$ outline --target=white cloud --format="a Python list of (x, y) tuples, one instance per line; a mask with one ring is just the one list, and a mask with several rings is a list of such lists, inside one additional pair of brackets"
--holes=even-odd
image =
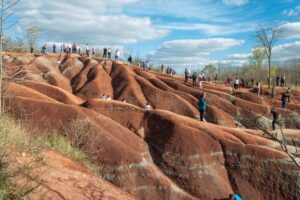
[(184, 23), (176, 23), (160, 24), (160, 25), (156, 27), (162, 29), (178, 30), (197, 31), (202, 32), (206, 35), (211, 36), (228, 35), (231, 34), (249, 32), (253, 31), (257, 28), (257, 24), (253, 22), (249, 22), (245, 23), (237, 23), (233, 24), (229, 23), (216, 24), (196, 23), (192, 24)]
[(278, 27), (279, 31), (281, 32), (280, 37), (288, 39), (296, 38), (300, 38), (300, 22), (296, 22), (294, 23), (287, 23), (282, 25)]
[(300, 42), (298, 41), (295, 42), (279, 45), (273, 48), (273, 56), (274, 58), (284, 60), (282, 59), (299, 58), (300, 56), (299, 54), (300, 50)]
[(283, 14), (290, 17), (300, 17), (300, 5), (298, 6), (293, 9), (288, 9), (283, 11)]
[(240, 6), (244, 5), (248, 3), (248, 0), (222, 0), (223, 3), (227, 5)]
[(165, 42), (162, 46), (155, 51), (148, 54), (148, 57), (151, 58), (151, 61), (157, 64), (166, 63), (164, 64), (181, 65), (196, 65), (200, 63), (209, 63), (208, 57), (211, 53), (223, 51), (233, 47), (242, 45), (244, 42), (243, 40), (220, 38), (209, 38), (207, 39), (181, 40), (174, 40)]
[(247, 60), (251, 58), (252, 56), (252, 54), (250, 53), (248, 54), (234, 54), (228, 55), (228, 58), (234, 60)]
[(39, 27), (45, 32), (43, 37), (50, 41), (65, 42), (88, 43), (94, 45), (122, 45), (141, 41), (157, 39), (166, 35), (168, 31), (160, 29), (154, 27), (150, 18), (144, 17), (142, 18), (132, 17), (122, 14), (122, 10), (123, 6), (136, 2), (138, 0), (111, 0), (107, 1), (101, 0), (91, 0), (87, 1), (75, 0), (67, 0), (61, 1), (45, 0), (41, 1), (31, 0), (27, 0), (19, 2), (16, 14), (21, 18), (21, 23), (35, 25)]

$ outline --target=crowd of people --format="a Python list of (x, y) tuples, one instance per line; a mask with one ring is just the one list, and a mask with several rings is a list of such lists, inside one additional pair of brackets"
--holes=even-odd
[(280, 75), (282, 76), (278, 75), (276, 77), (276, 86), (279, 86), (284, 87), (286, 83), (285, 82), (285, 75)]
[[(198, 86), (203, 90), (203, 82), (210, 81), (210, 78), (206, 78), (204, 71), (198, 74), (195, 72), (191, 73), (189, 69), (185, 68), (184, 73), (184, 83), (188, 85), (189, 79), (192, 79), (192, 86)], [(85, 47), (83, 52), (79, 45), (73, 44), (67, 44), (65, 43), (60, 45), (60, 52), (65, 53), (84, 54), (89, 57), (90, 55), (95, 56), (95, 49), (93, 48), (90, 50), (88, 43)], [(224, 84), (225, 86), (232, 87), (236, 90), (249, 86), (248, 81), (246, 81), (242, 78), (235, 77), (234, 80), (230, 75), (225, 79)], [(198, 108), (200, 115), (200, 121), (205, 121), (206, 103), (206, 94), (205, 91), (199, 99), (198, 104)], [(276, 84), (273, 85), (271, 91), (271, 97), (276, 100), (276, 87), (284, 87), (286, 83), (285, 75), (276, 75)], [(291, 102), (292, 91), (289, 87), (287, 90), (281, 94), (281, 108), (286, 110), (287, 103)], [(278, 121), (279, 116), (276, 107), (272, 109), (271, 114), (273, 119), (272, 122), (272, 129), (275, 130), (275, 125)], [(175, 71), (172, 67), (168, 67), (165, 69), (164, 65), (161, 65), (160, 70), (161, 73), (170, 75), (174, 75)], [(261, 85), (258, 80), (254, 86), (254, 78), (250, 79), (251, 87), (253, 87), (256, 89), (256, 95), (260, 96), (261, 89)], [(103, 49), (103, 53), (102, 57), (110, 59), (112, 58), (112, 52), (111, 48), (105, 48)], [(142, 68), (146, 72), (149, 68), (149, 62), (146, 60), (138, 63), (138, 67)], [(42, 46), (41, 52), (46, 55), (48, 51), (48, 45), (46, 44)], [(115, 49), (115, 59), (117, 62), (120, 58), (120, 53), (119, 49)], [(113, 99), (108, 95), (103, 95), (100, 99), (107, 100)], [(57, 52), (57, 48), (56, 44), (52, 44), (52, 52), (55, 53)], [(150, 104), (147, 102), (145, 106), (145, 110), (149, 111), (151, 108)], [(127, 60), (132, 65), (132, 58), (130, 54)], [(214, 80), (216, 84), (218, 80), (218, 75), (216, 74)], [(127, 102), (124, 97), (121, 102), (125, 103)], [(33, 53), (34, 50), (31, 46), (31, 52)]]
[[(56, 43), (53, 43), (51, 48), (50, 46), (49, 48), (48, 44), (44, 44), (41, 48), (41, 53), (44, 54), (48, 54), (49, 52), (54, 53), (59, 53), (57, 52), (70, 54), (70, 53), (82, 55), (86, 55), (87, 57), (94, 56), (96, 55), (97, 51), (95, 48), (90, 48), (89, 44), (86, 44), (84, 48), (81, 48), (83, 47), (79, 45), (74, 43), (72, 44), (68, 43), (64, 43), (60, 44), (60, 50), (57, 50), (57, 47), (58, 48)], [(102, 57), (105, 58), (111, 59), (112, 57), (112, 49), (110, 48), (106, 48), (106, 46), (103, 50), (103, 54)], [(120, 60), (120, 50), (117, 48), (114, 53), (115, 53), (115, 57), (113, 58), (117, 61)], [(34, 49), (33, 45), (31, 45), (30, 50), (31, 53), (34, 53)], [(130, 58), (129, 61), (132, 62), (132, 58)]]

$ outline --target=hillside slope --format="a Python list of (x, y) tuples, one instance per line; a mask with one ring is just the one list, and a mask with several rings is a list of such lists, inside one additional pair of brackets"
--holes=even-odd
[[(138, 199), (225, 199), (231, 192), (237, 192), (247, 199), (297, 199), (300, 193), (299, 178), (299, 170), (281, 150), (279, 144), (265, 137), (247, 122), (260, 117), (268, 124), (272, 101), (266, 97), (258, 97), (247, 89), (234, 92), (228, 87), (205, 82), (204, 87), (207, 93), (208, 110), (207, 115), (207, 122), (200, 122), (197, 107), (197, 99), (204, 93), (198, 88), (183, 84), (182, 77), (165, 75), (152, 72), (145, 72), (138, 68), (119, 62), (96, 58), (86, 58), (75, 55), (50, 55), (40, 56), (7, 54), (5, 58), (5, 71), (7, 76), (14, 76), (13, 81), (4, 83), (6, 111), (18, 118), (26, 119), (36, 128), (43, 130), (63, 130), (68, 138), (88, 154), (93, 162), (101, 167), (103, 178)], [(293, 101), (285, 111), (278, 109), (285, 117), (287, 136), (296, 141), (300, 141), (300, 118), (299, 91), (294, 91)], [(73, 121), (80, 121), (82, 129), (74, 132), (71, 126)], [(148, 111), (144, 110), (146, 102), (150, 103), (154, 110)], [(104, 95), (109, 95), (114, 98), (110, 101), (99, 99)], [(57, 66), (57, 59), (63, 60), (62, 66)], [(240, 123), (242, 128), (235, 128), (236, 123)], [(120, 102), (125, 97), (128, 103)]]

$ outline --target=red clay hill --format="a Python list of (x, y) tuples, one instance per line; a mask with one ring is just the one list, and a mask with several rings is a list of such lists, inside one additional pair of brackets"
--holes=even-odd
[[(4, 54), (6, 79), (4, 86), (6, 111), (18, 118), (28, 119), (34, 128), (43, 130), (64, 130), (71, 141), (79, 143), (80, 148), (86, 152), (94, 163), (101, 167), (101, 177), (135, 199), (151, 200), (156, 199), (201, 199), (205, 200), (216, 199), (226, 199), (230, 193), (237, 192), (246, 200), (286, 199), (290, 200), (299, 198), (300, 194), (299, 176), (300, 172), (287, 155), (281, 151), (280, 145), (266, 137), (248, 122), (257, 118), (263, 123), (270, 124), (270, 111), (274, 101), (265, 96), (259, 97), (246, 88), (236, 92), (225, 86), (208, 83), (203, 84), (207, 94), (208, 108), (206, 122), (199, 122), (199, 113), (196, 105), (199, 98), (203, 93), (199, 88), (183, 84), (183, 77), (165, 75), (149, 71), (148, 72), (121, 62), (115, 62), (106, 59), (81, 57), (77, 55), (57, 55)], [(289, 140), (293, 139), (300, 144), (300, 91), (293, 90), (292, 102), (288, 105), (286, 111), (278, 110), (285, 118), (286, 123), (284, 131)], [(81, 123), (81, 128), (71, 132), (74, 120)], [(149, 112), (144, 109), (146, 102), (149, 102), (153, 109)], [(104, 94), (113, 97), (110, 101), (100, 99)], [(120, 102), (124, 97), (128, 103)], [(58, 58), (63, 63), (58, 66)], [(280, 105), (279, 98), (275, 102)], [(241, 128), (235, 128), (237, 123)]]

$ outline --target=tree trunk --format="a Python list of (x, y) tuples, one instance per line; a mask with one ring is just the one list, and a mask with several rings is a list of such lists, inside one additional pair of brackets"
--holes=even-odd
[(271, 84), (272, 80), (271, 75), (271, 49), (269, 49), (268, 64), (269, 69), (268, 82), (268, 89), (271, 89)]
[(0, 27), (0, 117), (3, 113), (3, 103), (2, 98), (3, 100), (2, 89), (2, 85), (3, 69), (3, 59), (2, 55), (3, 49), (3, 25), (4, 9), (4, 0), (1, 0), (1, 10)]

